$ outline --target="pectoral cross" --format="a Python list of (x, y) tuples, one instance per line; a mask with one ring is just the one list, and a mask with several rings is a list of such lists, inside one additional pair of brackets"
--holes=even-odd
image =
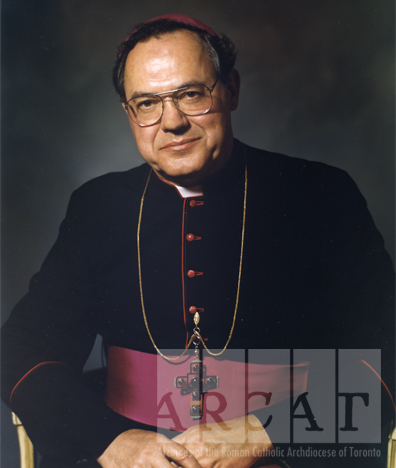
[(202, 364), (202, 361), (198, 359), (194, 359), (190, 364), (190, 372), (185, 376), (176, 377), (174, 384), (176, 388), (181, 388), (181, 395), (191, 394), (190, 399), (190, 415), (193, 420), (201, 419), (203, 414), (203, 394), (218, 387), (219, 383), (219, 376), (206, 376), (206, 366)]

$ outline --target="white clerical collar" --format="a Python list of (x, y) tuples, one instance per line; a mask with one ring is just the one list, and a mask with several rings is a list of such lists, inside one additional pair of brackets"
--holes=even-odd
[(203, 196), (203, 189), (202, 185), (199, 185), (191, 187), (184, 187), (175, 185), (175, 186), (179, 193), (183, 198), (187, 198), (197, 196)]

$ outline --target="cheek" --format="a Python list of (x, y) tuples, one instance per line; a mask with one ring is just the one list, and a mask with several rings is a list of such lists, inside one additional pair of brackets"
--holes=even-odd
[(156, 133), (155, 129), (150, 127), (142, 128), (131, 122), (131, 127), (137, 146), (143, 157), (149, 156), (152, 151)]
[(216, 144), (222, 141), (226, 132), (227, 122), (223, 114), (213, 114), (210, 119), (206, 122), (205, 128), (205, 132), (209, 140), (214, 144)]
[(211, 136), (215, 138), (219, 131), (222, 132), (225, 125), (225, 121), (224, 116), (220, 113), (210, 113), (205, 115), (194, 118), (194, 122), (190, 117), (190, 121), (194, 123), (198, 127), (206, 134)]

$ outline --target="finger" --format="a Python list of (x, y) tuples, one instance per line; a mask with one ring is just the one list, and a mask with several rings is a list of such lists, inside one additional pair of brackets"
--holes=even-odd
[(202, 468), (196, 459), (183, 445), (176, 443), (167, 443), (162, 446), (163, 453), (170, 461), (175, 463), (178, 466), (185, 468)]

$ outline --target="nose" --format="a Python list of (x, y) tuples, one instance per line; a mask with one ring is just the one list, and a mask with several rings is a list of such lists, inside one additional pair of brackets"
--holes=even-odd
[(187, 116), (178, 109), (175, 105), (173, 101), (171, 96), (163, 98), (163, 114), (161, 120), (161, 127), (164, 132), (178, 132), (178, 133), (189, 126), (189, 122)]

